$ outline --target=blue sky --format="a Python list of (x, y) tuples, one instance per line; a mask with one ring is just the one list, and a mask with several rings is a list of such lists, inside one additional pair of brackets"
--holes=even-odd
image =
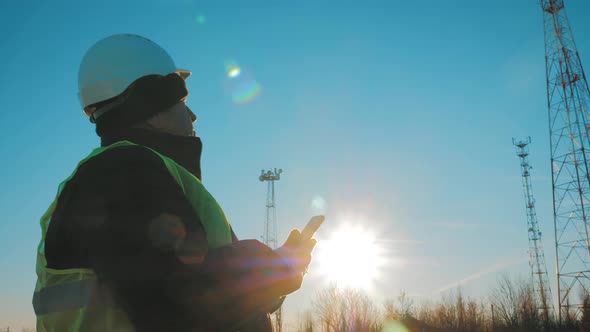
[[(0, 150), (4, 163), (1, 179), (0, 208), (4, 216), (0, 226), (0, 288), (0, 325), (25, 326), (34, 320), (30, 300), (35, 281), (34, 269), (35, 249), (41, 232), (37, 221), (54, 197), (57, 185), (99, 141), (77, 102), (77, 70), (83, 53), (97, 40), (111, 34), (126, 32), (144, 35), (166, 48), (180, 67), (191, 69), (189, 105), (199, 118), (195, 129), (204, 142), (203, 171), (205, 184), (222, 205), (240, 238), (260, 238), (263, 229), (265, 186), (257, 180), (261, 168), (282, 167), (284, 171), (278, 190), (279, 239), (284, 239), (291, 228), (303, 226), (314, 211), (310, 204), (316, 195), (326, 199), (328, 219), (317, 237), (321, 240), (348, 217), (362, 222), (365, 228), (378, 231), (390, 257), (400, 257), (404, 264), (386, 269), (376, 284), (381, 296), (395, 296), (401, 288), (420, 298), (437, 297), (440, 290), (468, 278), (462, 289), (476, 297), (485, 293), (500, 272), (527, 275), (527, 237), (518, 162), (510, 138), (532, 136), (531, 160), (538, 213), (545, 239), (548, 268), (551, 275), (553, 263), (550, 178), (542, 20), (538, 1), (295, 1), (192, 1), (188, 0), (122, 1), (6, 1), (0, 1), (0, 103)], [(232, 60), (259, 82), (263, 90), (255, 100), (243, 105), (234, 104), (224, 88), (225, 63)], [(590, 3), (571, 0), (566, 5), (583, 63), (590, 66), (590, 23), (586, 18)], [(306, 307), (313, 293), (325, 284), (312, 265), (304, 288), (285, 303), (291, 318)]]

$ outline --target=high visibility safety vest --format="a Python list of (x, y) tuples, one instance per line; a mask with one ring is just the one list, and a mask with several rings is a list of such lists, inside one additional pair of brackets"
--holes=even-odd
[[(109, 146), (95, 149), (91, 154), (80, 162), (70, 177), (61, 183), (58, 188), (57, 196), (41, 219), (42, 236), (37, 252), (36, 272), (38, 277), (33, 298), (33, 305), (37, 318), (37, 332), (103, 332), (108, 331), (125, 332), (134, 330), (125, 313), (114, 303), (112, 295), (108, 289), (98, 281), (96, 275), (91, 269), (77, 268), (58, 270), (47, 268), (47, 262), (44, 254), (46, 234), (59, 197), (64, 187), (73, 177), (80, 165), (103, 152), (117, 147), (132, 146), (137, 145), (127, 141), (120, 141)], [(205, 230), (209, 248), (216, 248), (232, 242), (231, 228), (221, 207), (196, 177), (174, 161), (152, 150), (157, 155), (162, 159), (169, 172), (179, 185), (201, 221)]]

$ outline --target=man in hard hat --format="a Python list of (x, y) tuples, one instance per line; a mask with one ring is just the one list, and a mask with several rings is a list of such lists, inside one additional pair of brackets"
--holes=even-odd
[(268, 315), (279, 307), (284, 297), (300, 287), (316, 241), (294, 230), (284, 245), (275, 251), (255, 240), (237, 241), (222, 209), (201, 183), (200, 156), (203, 144), (192, 128), (196, 117), (184, 102), (188, 93), (184, 82), (191, 73), (177, 68), (169, 55), (154, 42), (136, 35), (114, 35), (101, 40), (89, 49), (82, 61), (79, 74), (79, 95), (84, 111), (96, 125), (96, 131), (101, 139), (101, 147), (91, 152), (59, 187), (57, 197), (41, 220), (42, 238), (38, 249), (36, 270), (38, 277), (33, 303), (37, 318), (37, 331), (272, 331)]

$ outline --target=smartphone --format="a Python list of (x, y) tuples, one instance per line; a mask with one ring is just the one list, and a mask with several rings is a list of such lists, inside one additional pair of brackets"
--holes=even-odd
[(317, 231), (325, 219), (326, 218), (322, 215), (318, 215), (311, 218), (301, 233), (302, 237), (302, 239), (311, 239), (313, 236)]

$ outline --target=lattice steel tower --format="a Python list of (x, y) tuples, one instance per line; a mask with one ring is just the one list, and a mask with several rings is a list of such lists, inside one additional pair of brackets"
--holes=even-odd
[[(276, 249), (278, 245), (277, 240), (277, 224), (275, 200), (275, 181), (280, 180), (280, 176), (282, 172), (282, 169), (277, 170), (275, 167), (274, 171), (268, 170), (269, 171), (262, 170), (259, 179), (262, 182), (267, 181), (267, 187), (266, 210), (265, 228), (263, 236), (263, 242), (271, 248)], [(274, 323), (275, 327), (274, 332), (282, 332), (282, 308), (280, 308), (275, 312)]]
[(564, 7), (564, 0), (540, 0), (544, 19), (545, 52), (547, 83), (547, 96), (550, 138), (556, 257), (556, 265), (559, 312), (561, 319), (570, 312), (570, 308), (575, 309), (578, 318), (583, 306), (583, 298), (588, 292), (590, 284), (590, 258), (588, 232), (588, 216), (590, 212), (590, 185), (587, 149), (590, 145), (588, 134), (588, 117), (590, 94), (586, 79)]
[(531, 270), (533, 289), (541, 316), (544, 322), (548, 322), (554, 310), (546, 266), (544, 252), (542, 242), (542, 234), (539, 229), (535, 206), (535, 202), (531, 180), (531, 167), (528, 160), (529, 151), (528, 147), (531, 141), (529, 136), (526, 140), (517, 141), (513, 138), (513, 143), (516, 147), (516, 154), (520, 159), (520, 163), (522, 174), (522, 183), (525, 202), (527, 221), (529, 252), (529, 263)]

